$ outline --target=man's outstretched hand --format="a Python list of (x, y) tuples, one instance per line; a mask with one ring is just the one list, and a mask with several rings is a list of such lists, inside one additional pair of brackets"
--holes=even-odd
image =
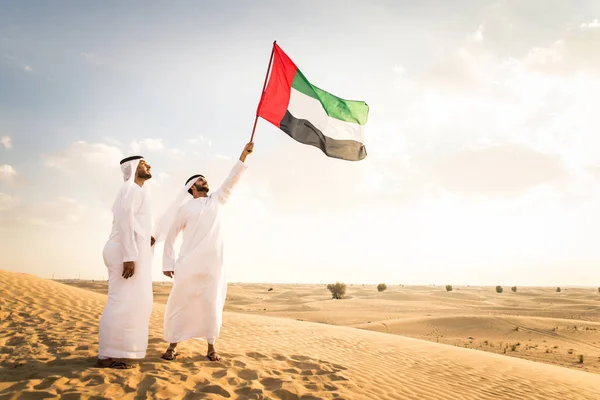
[(243, 162), (245, 162), (246, 156), (251, 153), (253, 152), (253, 148), (254, 144), (253, 142), (250, 142), (246, 144), (242, 153), (240, 156), (239, 160)]

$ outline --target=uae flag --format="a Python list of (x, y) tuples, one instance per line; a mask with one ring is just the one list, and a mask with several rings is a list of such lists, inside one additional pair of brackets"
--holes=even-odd
[(296, 141), (319, 148), (329, 157), (352, 161), (364, 160), (367, 154), (364, 142), (364, 129), (367, 121), (369, 108), (365, 102), (341, 99), (313, 85), (276, 43), (274, 43), (272, 68), (267, 87), (264, 91), (257, 110), (257, 115), (275, 125)]

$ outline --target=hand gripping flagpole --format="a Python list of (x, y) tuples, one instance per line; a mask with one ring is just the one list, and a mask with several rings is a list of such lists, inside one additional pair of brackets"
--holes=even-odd
[(258, 111), (260, 107), (260, 103), (262, 102), (262, 97), (264, 94), (266, 87), (268, 76), (271, 68), (274, 52), (274, 47), (276, 43), (274, 40), (272, 50), (268, 67), (264, 82), (260, 100), (257, 108), (256, 115), (252, 132), (250, 142), (253, 142), (254, 135), (257, 123), (258, 117)]

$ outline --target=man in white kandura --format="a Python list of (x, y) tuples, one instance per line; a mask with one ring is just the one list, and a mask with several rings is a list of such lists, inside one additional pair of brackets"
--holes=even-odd
[(120, 161), (124, 182), (112, 207), (113, 217), (112, 231), (103, 251), (104, 262), (108, 270), (108, 300), (100, 320), (99, 333), (98, 366), (105, 368), (128, 369), (134, 366), (118, 359), (144, 359), (147, 350), (149, 321), (152, 309), (153, 300), (151, 267), (152, 263), (152, 247), (154, 240), (150, 235), (152, 226), (149, 199), (142, 185), (153, 176), (150, 172), (151, 166), (140, 156), (131, 156)]
[[(165, 240), (163, 260), (163, 274), (174, 279), (172, 290), (168, 298), (164, 320), (164, 339), (171, 344), (161, 358), (172, 360), (177, 356), (176, 349), (177, 343), (190, 338), (206, 339), (208, 343), (207, 357), (212, 361), (222, 360), (214, 346), (220, 331), (227, 287), (227, 283), (223, 263), (223, 238), (221, 220), (221, 213), (240, 177), (247, 168), (245, 162), (246, 156), (253, 151), (253, 143), (247, 143), (238, 161), (220, 188), (209, 196), (209, 185), (203, 176), (195, 175), (188, 179), (185, 188), (189, 193), (187, 202), (178, 208)], [(176, 261), (173, 246), (179, 232), (183, 230), (183, 242)], [(175, 204), (181, 200), (179, 197)]]

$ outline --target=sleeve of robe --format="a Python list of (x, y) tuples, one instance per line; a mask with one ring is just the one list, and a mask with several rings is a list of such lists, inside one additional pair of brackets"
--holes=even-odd
[(216, 192), (217, 197), (222, 204), (226, 204), (229, 199), (243, 172), (247, 169), (247, 165), (243, 161), (238, 160), (231, 171), (229, 175), (218, 190)]
[(133, 261), (137, 261), (138, 257), (138, 251), (135, 238), (134, 227), (134, 214), (139, 205), (139, 191), (131, 187), (125, 190), (122, 196), (116, 217), (116, 222), (122, 250), (123, 262)]
[(163, 271), (174, 271), (175, 258), (174, 243), (177, 237), (180, 232), (185, 226), (185, 212), (182, 206), (178, 211), (172, 226), (171, 226), (165, 240), (163, 254)]

